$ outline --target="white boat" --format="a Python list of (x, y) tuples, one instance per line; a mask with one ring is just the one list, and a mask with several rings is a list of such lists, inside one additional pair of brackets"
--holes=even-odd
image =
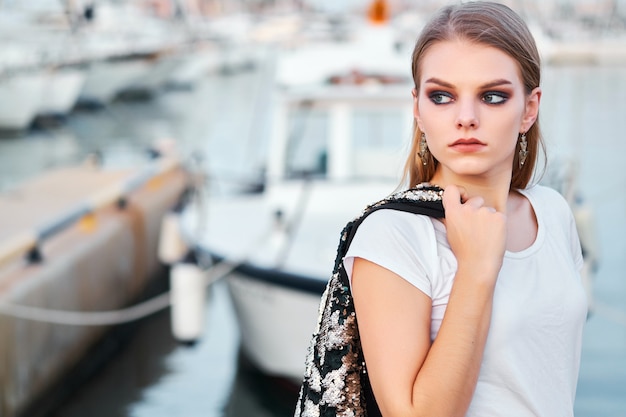
[[(186, 236), (197, 235), (197, 223), (203, 218), (206, 231), (192, 241), (201, 258), (208, 255), (214, 260), (238, 261), (238, 267), (227, 277), (241, 332), (241, 346), (245, 355), (263, 372), (300, 383), (304, 370), (304, 358), (317, 318), (320, 297), (332, 270), (341, 229), (368, 204), (392, 193), (399, 186), (404, 157), (409, 147), (413, 120), (410, 77), (392, 76), (393, 84), (379, 73), (368, 77), (369, 69), (362, 65), (357, 84), (319, 82), (333, 74), (337, 75), (338, 66), (333, 66), (316, 78), (302, 68), (296, 70), (307, 79), (282, 78), (293, 73), (295, 59), (310, 70), (307, 60), (300, 49), (296, 55), (284, 57), (279, 65), (274, 107), (273, 131), (267, 155), (262, 191), (211, 196), (205, 209), (191, 208), (183, 215), (183, 223)], [(353, 80), (355, 73), (350, 71), (352, 65), (344, 65), (344, 74), (334, 80)], [(314, 47), (313, 53), (317, 56), (319, 49)]]
[[(242, 349), (255, 365), (268, 374), (285, 377), (298, 381), (303, 374), (305, 353), (315, 324), (321, 294), (331, 273), (340, 233), (344, 225), (358, 214), (366, 205), (391, 193), (399, 184), (398, 170), (402, 165), (404, 146), (402, 139), (408, 140), (410, 125), (410, 88), (384, 88), (377, 91), (370, 91), (348, 87), (331, 87), (308, 94), (284, 94), (282, 104), (292, 108), (307, 103), (319, 118), (322, 112), (328, 112), (327, 135), (317, 129), (314, 134), (325, 138), (325, 142), (310, 143), (311, 136), (295, 137), (284, 134), (272, 144), (267, 168), (269, 177), (263, 191), (258, 193), (238, 194), (211, 199), (208, 206), (206, 234), (196, 241), (196, 249), (216, 259), (238, 260), (248, 258), (227, 278), (241, 327)], [(394, 123), (402, 127), (401, 117), (405, 120), (405, 135), (391, 132), (382, 140), (371, 142), (358, 137), (369, 127), (355, 128), (366, 119), (378, 119), (379, 124)], [(379, 125), (369, 131), (371, 139), (378, 133)], [(254, 242), (252, 250), (248, 252), (250, 242)]]
[(140, 8), (140, 3), (130, 2), (98, 2), (95, 6), (94, 18), (79, 28), (78, 44), (90, 63), (87, 73), (87, 78), (78, 101), (88, 104), (106, 105), (122, 93), (131, 93), (150, 94), (163, 85), (179, 64), (175, 52), (187, 42), (185, 29), (175, 22), (153, 16)]

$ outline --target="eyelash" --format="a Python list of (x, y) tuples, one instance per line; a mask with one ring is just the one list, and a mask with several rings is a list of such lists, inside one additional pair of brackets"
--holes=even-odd
[(452, 95), (446, 92), (442, 91), (435, 91), (428, 94), (429, 99), (436, 105), (441, 105), (450, 103), (448, 102), (442, 102), (437, 99), (441, 99), (443, 97), (449, 98), (451, 102), (452, 98), (453, 99)]
[[(489, 91), (482, 95), (482, 100), (488, 104), (496, 105), (500, 105), (505, 103), (508, 99), (509, 98), (509, 94), (503, 92), (495, 91)], [(487, 102), (485, 99), (490, 96), (494, 96), (500, 99), (500, 101), (496, 102)]]
[[(489, 91), (482, 94), (481, 99), (484, 103), (491, 105), (501, 105), (505, 103), (509, 98), (509, 94), (499, 91)], [(454, 99), (453, 95), (447, 92), (443, 91), (435, 91), (428, 94), (429, 99), (436, 105), (443, 105), (447, 104)], [(487, 97), (496, 97), (501, 101), (494, 102), (486, 100)], [(444, 102), (440, 102), (443, 97), (450, 99), (450, 101)]]

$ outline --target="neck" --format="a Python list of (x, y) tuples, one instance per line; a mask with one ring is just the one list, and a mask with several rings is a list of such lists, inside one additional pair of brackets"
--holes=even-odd
[(507, 209), (507, 205), (510, 189), (510, 183), (511, 179), (510, 175), (487, 179), (483, 178), (451, 176), (442, 175), (438, 171), (430, 182), (444, 188), (448, 185), (453, 184), (463, 188), (465, 190), (466, 198), (470, 198), (478, 196), (483, 198), (486, 206), (495, 208), (498, 212), (506, 213)]

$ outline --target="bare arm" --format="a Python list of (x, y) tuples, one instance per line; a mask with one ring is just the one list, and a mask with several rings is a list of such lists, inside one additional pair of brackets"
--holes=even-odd
[(471, 400), (477, 380), (491, 317), (493, 291), (504, 253), (506, 216), (482, 206), (481, 199), (473, 199), (461, 204), (458, 191), (455, 187), (444, 195), (448, 239), (458, 262), (458, 268), (444, 319), (435, 342), (431, 346), (430, 339), (431, 299), (406, 281), (389, 270), (363, 259), (355, 259), (352, 282), (361, 339), (371, 382), (378, 403), (385, 417), (403, 416), (464, 416)]

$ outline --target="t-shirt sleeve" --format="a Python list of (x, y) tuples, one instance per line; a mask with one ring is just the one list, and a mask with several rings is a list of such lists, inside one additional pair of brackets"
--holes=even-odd
[(553, 189), (546, 187), (540, 187), (540, 191), (544, 191), (546, 200), (549, 207), (554, 210), (555, 217), (550, 218), (556, 222), (563, 222), (563, 229), (565, 237), (568, 241), (569, 248), (574, 264), (579, 272), (583, 266), (583, 260), (581, 243), (575, 218), (572, 208), (565, 198), (560, 193)]
[(388, 209), (383, 209), (370, 214), (360, 225), (344, 258), (344, 265), (351, 284), (354, 258), (359, 257), (367, 260), (385, 268), (395, 273), (416, 287), (428, 296), (433, 298), (431, 278), (433, 274), (432, 264), (437, 257), (434, 230), (431, 220), (425, 216)]

